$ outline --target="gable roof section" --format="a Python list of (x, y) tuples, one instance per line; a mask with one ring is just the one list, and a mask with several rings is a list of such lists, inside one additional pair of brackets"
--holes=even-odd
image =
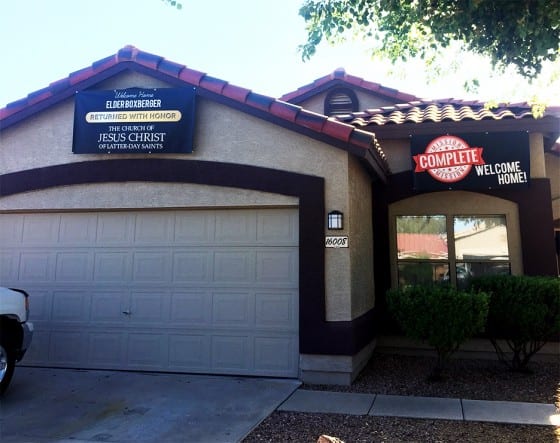
[(494, 108), (487, 108), (482, 101), (468, 101), (450, 98), (428, 100), (347, 74), (344, 69), (340, 68), (331, 73), (282, 96), (281, 100), (296, 104), (300, 103), (335, 86), (341, 86), (353, 89), (360, 89), (391, 100), (397, 104), (334, 117), (339, 121), (372, 131), (381, 139), (407, 137), (413, 134), (455, 131), (459, 128), (468, 132), (477, 132), (490, 130), (511, 131), (527, 131), (542, 132), (545, 137), (545, 149), (551, 152), (557, 152), (555, 141), (560, 134), (560, 106), (549, 106), (542, 118), (534, 118), (531, 111), (531, 105), (527, 103), (501, 104)]
[(191, 85), (196, 87), (197, 95), (213, 100), (329, 144), (347, 151), (364, 160), (369, 169), (384, 182), (390, 172), (385, 156), (374, 134), (351, 125), (323, 115), (311, 112), (292, 104), (253, 92), (160, 57), (140, 50), (132, 46), (125, 46), (116, 54), (94, 62), (91, 66), (72, 73), (67, 77), (54, 82), (40, 90), (33, 92), (23, 99), (13, 102), (0, 110), (0, 131), (75, 95), (76, 91), (87, 89), (100, 82), (130, 69), (160, 79), (172, 85), (179, 86)]
[(369, 93), (373, 94), (398, 103), (404, 103), (419, 99), (416, 96), (390, 88), (384, 86), (378, 83), (367, 81), (359, 77), (347, 74), (343, 68), (339, 68), (332, 73), (318, 79), (307, 85), (303, 86), (292, 92), (283, 95), (280, 99), (287, 102), (298, 104), (333, 87), (338, 86), (346, 87), (355, 89), (357, 88)]

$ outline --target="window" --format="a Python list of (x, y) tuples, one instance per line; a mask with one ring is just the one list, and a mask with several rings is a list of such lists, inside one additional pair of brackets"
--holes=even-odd
[(359, 110), (359, 103), (356, 94), (351, 89), (341, 88), (337, 88), (332, 90), (327, 94), (324, 105), (324, 114), (328, 116), (349, 114)]
[(464, 286), (470, 277), (491, 274), (510, 274), (510, 266), (506, 221), (505, 215), (419, 215), (397, 215), (396, 220), (397, 277), (398, 286), (439, 282), (449, 282), (459, 287)]

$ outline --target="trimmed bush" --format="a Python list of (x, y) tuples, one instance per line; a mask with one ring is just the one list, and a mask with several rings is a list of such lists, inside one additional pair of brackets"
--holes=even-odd
[[(529, 361), (545, 344), (560, 333), (560, 280), (556, 277), (522, 276), (507, 276), (503, 275), (479, 277), (471, 281), (472, 289), (484, 291), (490, 294), (490, 299), (487, 329), (488, 336), (496, 351), (498, 358), (512, 369), (518, 371), (526, 371)], [(506, 342), (507, 348), (502, 348), (499, 341)]]
[(420, 285), (390, 290), (387, 294), (388, 307), (407, 337), (424, 342), (434, 348), (437, 354), (437, 362), (431, 378), (436, 379), (441, 378), (445, 365), (450, 357), (466, 340), (483, 331), (488, 312), (488, 295), (483, 292), (468, 292), (449, 286), (425, 286)]

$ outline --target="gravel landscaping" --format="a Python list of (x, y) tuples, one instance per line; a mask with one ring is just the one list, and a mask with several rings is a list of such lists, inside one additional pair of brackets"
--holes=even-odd
[[(393, 355), (376, 353), (352, 386), (303, 385), (302, 389), (313, 389), (349, 392), (463, 398), (468, 399), (554, 403), (560, 386), (560, 361), (534, 362), (530, 364), (531, 373), (513, 373), (502, 364), (493, 360), (452, 360), (446, 371), (446, 377), (440, 381), (427, 381), (435, 361), (432, 357)], [(320, 435), (325, 434), (339, 438), (346, 443), (359, 442), (517, 442), (560, 442), (560, 428), (551, 426), (517, 425), (439, 420), (427, 420), (386, 417), (355, 416), (339, 414), (317, 414), (286, 412), (275, 412), (257, 427), (243, 442), (247, 443), (268, 442), (316, 442)]]

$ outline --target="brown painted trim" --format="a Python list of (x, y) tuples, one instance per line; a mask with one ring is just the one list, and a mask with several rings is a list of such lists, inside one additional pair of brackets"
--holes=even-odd
[(325, 322), (325, 262), (324, 239), (325, 231), (324, 178), (259, 167), (225, 163), (188, 160), (158, 159), (125, 159), (89, 161), (45, 167), (0, 175), (0, 197), (65, 185), (134, 181), (146, 181), (202, 184), (212, 186), (224, 186), (268, 192), (299, 197), (299, 304), (300, 352), (310, 354), (353, 355), (373, 339), (371, 312), (353, 321), (343, 322)]

